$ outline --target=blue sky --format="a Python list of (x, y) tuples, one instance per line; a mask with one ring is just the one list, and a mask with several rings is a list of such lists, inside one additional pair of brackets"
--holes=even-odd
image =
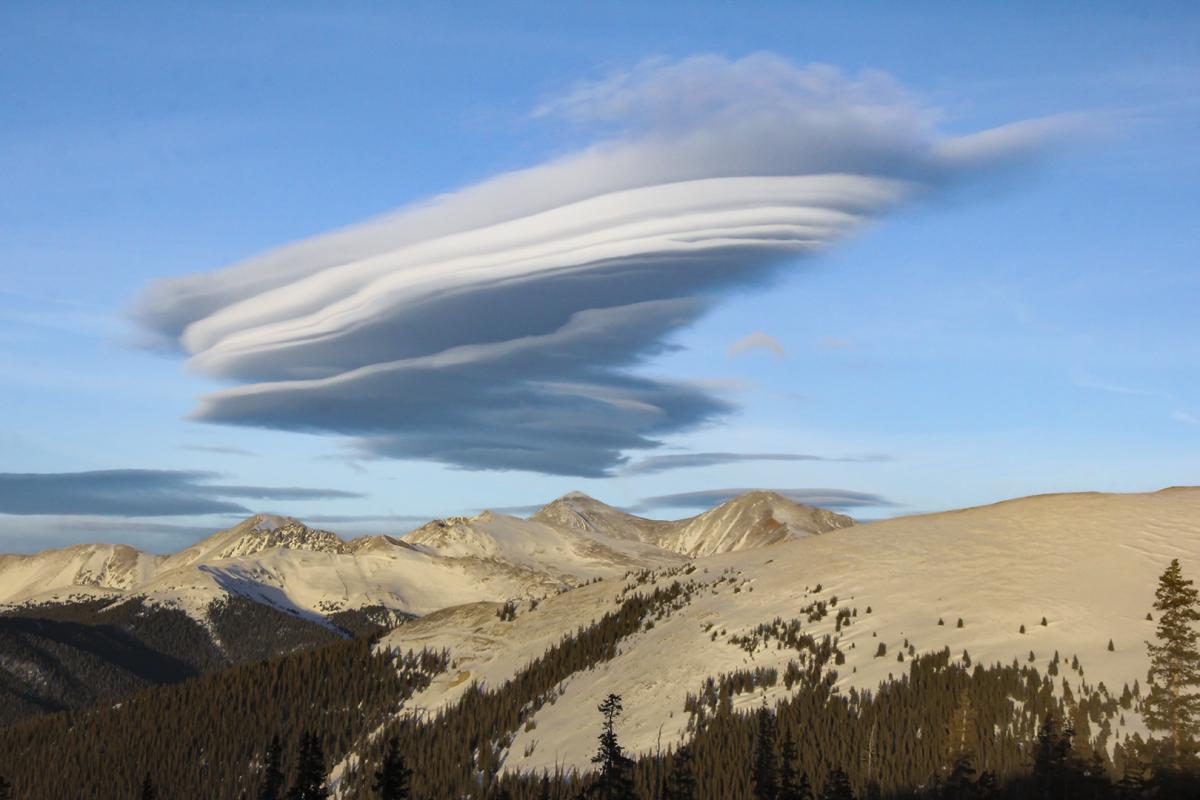
[[(1199, 207), (1200, 15), (1190, 4), (1009, 4), (967, 9), (957, 4), (610, 4), (584, 11), (561, 4), (465, 5), (147, 3), (115, 5), (11, 2), (0, 13), (0, 405), (0, 518), (0, 550), (22, 550), (102, 538), (169, 550), (250, 510), (282, 510), (340, 531), (405, 530), (414, 518), (537, 503), (577, 488), (617, 505), (727, 487), (845, 491), (848, 512), (865, 517), (947, 508), (1045, 491), (1138, 491), (1195, 482), (1200, 474), (1200, 273), (1194, 210)], [(183, 356), (145, 348), (147, 328), (130, 316), (155, 280), (201, 273), (516, 170), (535, 168), (602, 142), (632, 138), (663, 99), (649, 90), (661, 75), (714, 75), (737, 95), (763, 64), (791, 76), (823, 63), (839, 71), (821, 90), (837, 93), (883, 72), (905, 97), (895, 103), (941, 139), (1069, 113), (1071, 124), (1026, 155), (984, 164), (880, 213), (815, 254), (786, 259), (753, 279), (706, 289), (703, 310), (666, 332), (645, 335), (617, 382), (706, 387), (687, 402), (720, 401), (727, 409), (658, 436), (661, 448), (626, 452), (632, 461), (672, 454), (813, 455), (825, 460), (708, 459), (707, 465), (598, 477), (479, 467), (405, 441), (400, 458), (352, 449), (328, 420), (279, 423), (273, 412), (219, 411), (238, 425), (193, 421), (199, 396), (257, 382), (222, 364), (205, 375)], [(120, 491), (163, 502), (88, 506), (79, 500), (80, 472), (122, 469)], [(630, 88), (638, 101), (614, 118), (578, 106)], [(511, 303), (515, 316), (534, 315), (554, 287)], [(43, 505), (17, 480), (24, 473), (45, 473)], [(458, 392), (508, 375), (482, 370), (453, 384)], [(667, 500), (652, 503), (663, 516), (695, 512)], [(730, 348), (751, 334), (782, 347)], [(706, 120), (670, 106), (702, 135)]]

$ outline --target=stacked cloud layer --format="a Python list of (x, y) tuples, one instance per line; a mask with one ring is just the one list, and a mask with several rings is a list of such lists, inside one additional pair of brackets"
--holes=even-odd
[(432, 460), (469, 469), (516, 469), (581, 476), (609, 475), (629, 451), (655, 447), (659, 439), (727, 413), (730, 404), (696, 385), (633, 375), (628, 368), (668, 348), (669, 339), (732, 288), (759, 282), (922, 192), (1035, 151), (1060, 125), (1056, 120), (1024, 123), (958, 138), (940, 137), (930, 114), (881, 75), (852, 80), (825, 66), (802, 69), (771, 55), (735, 60), (707, 57), (655, 64), (582, 88), (543, 109), (604, 130), (604, 140), (578, 153), (493, 179), (348, 229), (312, 238), (216, 271), (157, 282), (142, 297), (136, 314), (143, 325), (186, 353), (194, 370), (238, 385), (202, 397), (194, 417), (211, 422), (345, 435), (366, 455)]

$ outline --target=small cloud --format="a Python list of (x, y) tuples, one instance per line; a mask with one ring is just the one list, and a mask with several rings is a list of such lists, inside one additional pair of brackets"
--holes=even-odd
[(632, 510), (640, 512), (672, 508), (706, 510), (746, 493), (754, 491), (772, 491), (796, 502), (812, 506), (836, 509), (845, 509), (869, 507), (893, 507), (895, 503), (879, 495), (839, 489), (817, 488), (780, 489), (726, 488), (654, 496), (641, 499)]
[(827, 350), (844, 350), (852, 348), (854, 344), (848, 339), (834, 336), (820, 337), (816, 343), (819, 348)]
[(777, 359), (786, 358), (787, 352), (779, 341), (773, 337), (761, 331), (757, 331), (739, 339), (731, 344), (727, 351), (728, 356), (734, 357), (756, 349), (763, 349), (769, 351)]
[(1181, 410), (1172, 411), (1172, 418), (1182, 423), (1190, 425), (1196, 425), (1200, 426), (1200, 417)]
[(621, 473), (625, 475), (638, 475), (653, 474), (677, 469), (703, 467), (736, 463), (773, 461), (788, 462), (802, 462), (806, 461), (827, 462), (869, 463), (891, 461), (890, 456), (873, 454), (855, 456), (831, 457), (810, 454), (788, 453), (744, 453), (722, 452), (701, 452), (674, 454), (648, 457), (629, 465)]

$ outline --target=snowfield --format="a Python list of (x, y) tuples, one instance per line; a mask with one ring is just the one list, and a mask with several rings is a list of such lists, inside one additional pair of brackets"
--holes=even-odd
[[(684, 699), (711, 676), (759, 666), (783, 670), (797, 653), (773, 640), (750, 641), (757, 625), (798, 620), (803, 634), (834, 637), (845, 663), (836, 665), (839, 691), (870, 689), (906, 672), (911, 656), (949, 649), (956, 661), (1032, 664), (1043, 673), (1058, 654), (1057, 690), (1104, 687), (1114, 698), (1147, 676), (1146, 640), (1154, 637), (1155, 623), (1147, 620), (1158, 577), (1173, 558), (1180, 558), (1186, 575), (1200, 580), (1200, 488), (1175, 488), (1147, 494), (1066, 494), (1029, 497), (982, 507), (854, 525), (848, 518), (756, 491), (692, 518), (673, 522), (641, 519), (577, 493), (561, 497), (526, 520), (493, 512), (433, 521), (402, 537), (373, 536), (347, 540), (289, 518), (256, 516), (167, 558), (113, 545), (84, 545), (26, 556), (0, 556), (0, 602), (9, 605), (59, 599), (139, 597), (180, 608), (202, 620), (210, 603), (235, 594), (319, 621), (339, 610), (378, 606), (418, 617), (386, 634), (379, 647), (448, 649), (453, 665), (399, 713), (424, 715), (453, 702), (476, 681), (496, 687), (565, 636), (598, 620), (632, 594), (680, 582), (690, 589), (672, 608), (621, 641), (617, 657), (570, 676), (508, 745), (506, 769), (587, 768), (595, 743), (594, 708), (609, 691), (623, 695), (626, 711), (618, 726), (623, 746), (640, 753), (675, 744), (688, 733)], [(1125, 711), (1111, 741), (1146, 732), (1135, 712)], [(755, 707), (765, 696), (761, 689), (736, 697), (735, 706)], [(518, 600), (516, 618), (501, 618), (502, 601)], [(788, 692), (782, 681), (764, 693), (768, 702)]]
[[(839, 643), (847, 662), (837, 668), (840, 690), (872, 688), (909, 668), (896, 660), (907, 639), (918, 655), (949, 647), (956, 660), (967, 650), (973, 663), (1029, 663), (1030, 652), (1043, 675), (1056, 650), (1061, 658), (1056, 685), (1104, 684), (1114, 696), (1147, 674), (1146, 640), (1154, 637), (1154, 623), (1146, 620), (1158, 577), (1172, 558), (1180, 558), (1186, 574), (1200, 580), (1200, 488), (1176, 488), (1150, 494), (1072, 494), (1037, 496), (976, 508), (876, 522), (770, 546), (696, 559), (690, 574), (678, 569), (632, 590), (642, 591), (680, 579), (703, 584), (686, 606), (622, 642), (620, 656), (563, 682), (561, 698), (538, 711), (531, 729), (519, 730), (507, 753), (507, 769), (587, 768), (596, 743), (594, 726), (580, 725), (609, 691), (623, 695), (626, 712), (618, 726), (623, 746), (641, 753), (676, 743), (685, 733), (684, 699), (710, 675), (759, 666), (784, 667), (794, 651), (761, 646), (752, 653), (728, 640), (776, 617), (804, 617), (800, 610), (818, 599), (838, 603), (823, 620), (802, 626), (806, 634), (834, 634), (836, 609), (854, 609)], [(491, 604), (449, 609), (395, 629), (383, 643), (394, 648), (449, 647), (454, 661), (451, 670), (410, 703), (409, 713), (426, 713), (455, 699), (473, 680), (498, 685), (564, 635), (616, 608), (621, 591), (637, 580), (609, 579), (545, 599), (533, 611), (523, 607), (514, 621), (501, 622)], [(1115, 730), (1115, 741), (1144, 730), (1135, 713), (1125, 712), (1126, 725)], [(741, 695), (735, 705), (758, 705), (761, 693)], [(768, 700), (785, 692), (782, 682), (766, 693)], [(886, 643), (887, 655), (876, 658), (878, 643)], [(1081, 673), (1069, 666), (1077, 656)]]

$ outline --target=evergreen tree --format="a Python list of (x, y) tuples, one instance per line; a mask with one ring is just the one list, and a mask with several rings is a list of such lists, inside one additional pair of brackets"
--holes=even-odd
[(693, 755), (689, 746), (683, 745), (673, 754), (671, 770), (668, 776), (665, 796), (665, 800), (696, 800), (697, 786), (695, 775)]
[(781, 746), (780, 761), (778, 800), (812, 800), (810, 787), (805, 776), (798, 773), (797, 766), (799, 755), (795, 741), (790, 732), (784, 738)]
[(551, 800), (551, 782), (548, 774), (544, 772), (540, 784), (538, 800)]
[(1177, 772), (1192, 764), (1196, 750), (1197, 729), (1200, 724), (1200, 695), (1195, 690), (1200, 684), (1200, 649), (1197, 644), (1198, 635), (1192, 625), (1200, 619), (1200, 604), (1192, 580), (1184, 580), (1178, 559), (1174, 559), (1159, 579), (1154, 608), (1160, 612), (1156, 633), (1157, 644), (1147, 643), (1151, 664), (1148, 676), (1150, 687), (1143, 716), (1148, 728), (1166, 734), (1165, 767)]
[(279, 800), (285, 785), (285, 777), (282, 771), (282, 744), (277, 733), (272, 738), (265, 755), (257, 796), (257, 800)]
[(12, 794), (11, 784), (4, 778), (0, 775), (0, 800), (11, 800)]
[(373, 787), (381, 800), (407, 800), (410, 796), (410, 782), (413, 771), (407, 767), (402, 754), (400, 740), (394, 736), (389, 739), (384, 757), (379, 769), (375, 772)]
[(1071, 759), (1072, 741), (1074, 731), (1070, 729), (1060, 732), (1055, 717), (1048, 713), (1040, 729), (1034, 752), (1033, 778), (1040, 795), (1045, 798), (1065, 796), (1070, 785), (1074, 765)]
[(977, 800), (993, 800), (999, 796), (999, 788), (995, 773), (991, 771), (984, 771), (979, 777), (975, 785), (975, 792)]
[(774, 715), (766, 706), (764, 702), (757, 715), (757, 722), (752, 779), (755, 800), (777, 800), (779, 789), (779, 776), (775, 746), (777, 735), (776, 720)]
[(821, 794), (821, 800), (855, 800), (853, 792), (847, 775), (843, 770), (836, 768), (829, 773)]
[(325, 760), (322, 746), (318, 735), (306, 731), (302, 734), (298, 757), (298, 763), (295, 781), (287, 795), (287, 800), (326, 800), (330, 795), (326, 782)]
[(615, 731), (615, 720), (623, 710), (620, 695), (610, 693), (598, 708), (604, 719), (597, 752), (591, 761), (599, 766), (599, 776), (591, 791), (605, 800), (629, 800), (636, 797), (631, 776), (632, 761), (626, 756), (618, 741)]
[(1136, 800), (1145, 796), (1146, 789), (1145, 772), (1145, 765), (1131, 752), (1126, 758), (1125, 767), (1122, 776), (1115, 786), (1118, 799), (1123, 800)]
[(155, 785), (149, 772), (146, 772), (139, 794), (140, 800), (157, 800), (158, 794)]

